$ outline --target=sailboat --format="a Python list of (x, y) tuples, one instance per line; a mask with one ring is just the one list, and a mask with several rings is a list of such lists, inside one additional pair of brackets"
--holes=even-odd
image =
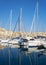
[[(8, 34), (7, 30), (5, 33), (5, 39), (2, 39), (1, 41), (1, 45), (4, 46), (8, 46), (8, 42), (10, 39), (6, 39)], [(11, 27), (12, 15), (12, 9), (10, 12), (10, 30), (11, 32)], [(11, 38), (11, 36), (9, 37)]]
[[(29, 49), (30, 47), (32, 51), (33, 49), (33, 51), (37, 49), (41, 44), (41, 41), (39, 39), (31, 38), (33, 37), (29, 38), (31, 37), (26, 38), (28, 39), (27, 48)], [(37, 3), (35, 10), (36, 15), (37, 13), (37, 19), (38, 17), (38, 0)], [(33, 23), (32, 21), (32, 25), (33, 27), (33, 25), (35, 22), (35, 16), (34, 14)], [(32, 26), (31, 28), (32, 30)]]
[[(15, 37), (16, 38), (11, 38), (11, 40), (7, 43), (11, 44), (12, 42), (12, 47), (16, 47), (17, 46), (18, 48), (19, 44), (20, 40), (21, 42), (20, 38), (21, 40), (21, 33), (20, 35)], [(21, 22), (20, 24), (21, 18), (22, 8), (21, 8), (19, 13), (18, 22), (17, 20), (18, 26), (18, 32), (22, 33), (21, 32)], [(15, 30), (14, 28), (12, 35), (12, 37)], [(16, 29), (16, 24), (15, 27)]]
[[(46, 38), (42, 39), (43, 38), (39, 38), (35, 37), (37, 38), (31, 38), (28, 42), (28, 48), (32, 48), (31, 51), (33, 48), (33, 51), (37, 49), (39, 47), (44, 47), (41, 49), (46, 49), (46, 39), (45, 41)], [(37, 20), (38, 18), (38, 0), (37, 3), (37, 10), (36, 8), (37, 12)], [(34, 18), (32, 24), (33, 27), (34, 19), (35, 21), (35, 16), (34, 14)], [(31, 26), (31, 30), (32, 28)]]
[(41, 46), (42, 44), (45, 49), (46, 49), (46, 40), (43, 40), (42, 38), (41, 42)]

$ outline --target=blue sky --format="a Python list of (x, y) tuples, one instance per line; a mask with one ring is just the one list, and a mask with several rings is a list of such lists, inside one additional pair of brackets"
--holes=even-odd
[[(26, 30), (28, 33), (30, 30), (31, 25), (33, 18), (35, 9), (37, 1), (37, 0), (0, 0), (0, 27), (5, 28), (9, 30), (10, 26), (9, 22), (10, 24), (10, 11), (12, 8), (12, 30), (13, 30), (15, 25), (18, 18), (19, 12), (21, 7), (22, 9), (22, 24), (23, 28), (21, 28), (25, 30), (24, 31)], [(38, 0), (39, 4), (37, 5), (39, 5), (38, 8), (38, 31), (46, 31), (46, 0)]]

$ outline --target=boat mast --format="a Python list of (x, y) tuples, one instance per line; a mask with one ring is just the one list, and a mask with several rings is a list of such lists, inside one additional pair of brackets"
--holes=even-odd
[[(12, 35), (11, 30), (11, 28), (12, 24), (11, 26), (12, 18), (12, 10), (11, 8), (10, 15), (10, 39)], [(9, 49), (9, 65), (11, 65), (10, 55), (11, 53), (10, 54), (11, 50), (11, 48), (8, 43)]]
[(37, 0), (37, 4), (36, 11), (36, 15), (37, 27), (37, 37), (38, 35), (38, 0)]
[(18, 30), (20, 33), (21, 35), (21, 28), (22, 16), (22, 9), (21, 7), (19, 14), (19, 19), (18, 26)]
[(37, 23), (38, 21), (38, 0), (37, 1)]
[[(34, 29), (33, 33), (35, 34), (36, 30), (35, 29), (37, 28), (37, 33), (38, 31), (38, 27), (35, 27), (38, 25), (38, 0), (37, 1), (37, 2), (35, 10), (34, 15), (31, 26), (30, 32), (31, 32), (33, 27), (34, 27)], [(36, 23), (35, 24), (35, 22), (36, 22)], [(37, 25), (36, 26), (36, 24), (37, 24)], [(33, 36), (34, 36), (34, 35), (33, 34)]]
[(11, 39), (12, 31), (11, 33), (11, 28), (12, 24), (11, 26), (12, 18), (12, 10), (11, 8), (10, 15), (10, 37)]

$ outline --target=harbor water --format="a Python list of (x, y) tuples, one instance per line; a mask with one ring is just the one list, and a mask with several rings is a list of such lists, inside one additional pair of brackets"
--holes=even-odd
[(13, 48), (3, 48), (5, 49), (0, 49), (0, 65), (46, 65), (46, 55), (39, 52), (40, 53), (36, 52), (26, 53), (26, 51), (21, 50), (23, 49)]

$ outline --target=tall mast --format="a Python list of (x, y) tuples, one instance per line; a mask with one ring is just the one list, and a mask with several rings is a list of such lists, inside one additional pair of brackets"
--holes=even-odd
[[(10, 12), (10, 31), (11, 31), (11, 22), (12, 22), (12, 8)], [(5, 39), (7, 38), (7, 31), (5, 32), (6, 34), (5, 34)], [(11, 38), (11, 35), (10, 35), (10, 38)], [(11, 34), (11, 33), (10, 33)]]
[[(37, 1), (37, 2), (34, 15), (34, 32), (38, 32), (38, 0)], [(35, 31), (35, 29), (36, 29), (36, 30)]]
[[(38, 0), (37, 0), (36, 8), (35, 9), (33, 20), (31, 26), (30, 32), (32, 31), (32, 29), (34, 27), (34, 34), (36, 30), (35, 29), (37, 29), (37, 32), (38, 32), (38, 26), (37, 25), (38, 25)], [(37, 25), (36, 24), (37, 24)], [(37, 27), (36, 26), (37, 26)]]
[(37, 4), (36, 11), (36, 16), (37, 28), (37, 35), (35, 36), (38, 36), (38, 0), (37, 0)]
[[(36, 13), (37, 15), (36, 15), (37, 16), (37, 25), (38, 25), (38, 0), (37, 0), (37, 8), (36, 8), (37, 10), (36, 10)], [(38, 29), (37, 29), (37, 32), (38, 32)], [(38, 28), (38, 27), (37, 27)]]
[[(11, 28), (12, 24), (11, 26), (12, 18), (12, 10), (11, 8), (10, 15), (10, 32), (11, 32)], [(10, 39), (12, 34), (12, 33), (10, 33)]]
[(18, 23), (19, 27), (18, 25), (19, 29), (18, 27), (19, 32), (21, 32), (21, 28), (22, 16), (22, 9), (21, 7), (19, 14), (19, 22)]
[[(10, 15), (10, 39), (12, 35), (11, 30), (11, 28), (12, 24), (11, 26), (12, 18), (12, 10), (11, 8)], [(10, 56), (10, 46), (9, 49), (9, 65), (11, 65)]]
[(11, 28), (12, 16), (12, 10), (11, 8), (10, 15), (10, 30), (11, 32)]

